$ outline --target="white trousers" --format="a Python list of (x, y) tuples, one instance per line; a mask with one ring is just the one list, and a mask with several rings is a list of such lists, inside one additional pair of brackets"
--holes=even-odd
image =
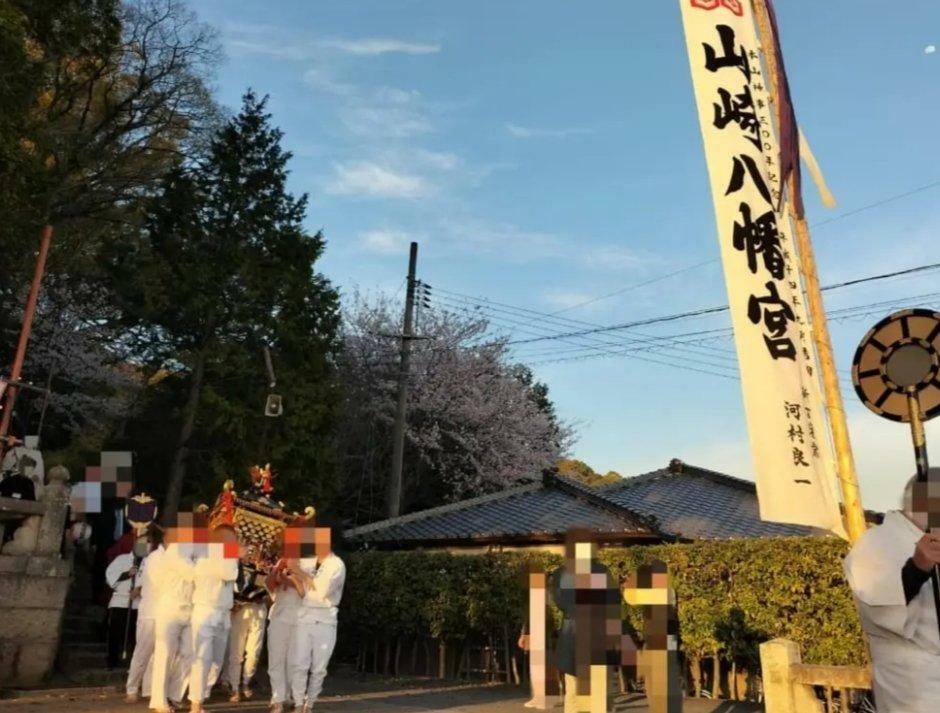
[(180, 702), (187, 687), (192, 659), (192, 642), (188, 610), (169, 612), (158, 612), (155, 618), (155, 631), (151, 683), (150, 708), (163, 710), (168, 707), (168, 699)]
[(245, 604), (231, 616), (231, 628), (229, 636), (228, 657), (225, 669), (227, 682), (232, 691), (238, 690), (241, 683), (246, 687), (250, 686), (256, 672), (264, 640), (267, 609), (264, 603)]
[(151, 688), (153, 655), (155, 642), (155, 619), (151, 618), (142, 619), (138, 618), (136, 628), (136, 643), (130, 663), (126, 685), (126, 691), (129, 695), (141, 692), (144, 697), (149, 697)]
[(335, 645), (338, 627), (329, 624), (300, 622), (296, 625), (294, 643), (291, 655), (291, 685), (293, 701), (296, 706), (307, 705), (312, 706), (321, 692), (329, 661)]
[(224, 662), (230, 618), (228, 611), (207, 607), (195, 606), (193, 610), (191, 624), (192, 633), (193, 661), (190, 675), (189, 698), (191, 702), (201, 703), (207, 698)]
[(289, 692), (289, 681), (292, 674), (289, 663), (293, 660), (292, 651), (294, 635), (296, 628), (296, 619), (292, 617), (285, 619), (276, 619), (269, 622), (267, 635), (268, 643), (268, 673), (272, 692), (271, 703), (285, 703)]

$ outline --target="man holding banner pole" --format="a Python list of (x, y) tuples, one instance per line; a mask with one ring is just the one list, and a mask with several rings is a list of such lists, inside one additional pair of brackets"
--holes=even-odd
[(902, 510), (888, 512), (880, 526), (871, 529), (856, 543), (844, 563), (845, 573), (854, 595), (871, 651), (873, 692), (878, 713), (926, 713), (937, 710), (937, 702), (940, 698), (940, 639), (938, 635), (938, 620), (930, 574), (940, 562), (940, 531), (935, 527), (925, 534), (937, 509), (930, 504), (937, 496), (928, 494), (940, 485), (940, 469), (932, 467), (926, 480), (913, 476), (906, 485), (902, 499)]

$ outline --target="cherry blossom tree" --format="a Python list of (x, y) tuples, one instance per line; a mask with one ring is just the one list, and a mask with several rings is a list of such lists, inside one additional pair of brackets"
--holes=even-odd
[[(410, 370), (404, 482), (405, 509), (413, 510), (491, 492), (540, 477), (542, 470), (552, 466), (567, 450), (574, 436), (570, 426), (557, 423), (542, 385), (520, 377), (519, 366), (511, 363), (504, 339), (492, 339), (486, 319), (427, 309), (419, 323), (419, 338), (414, 342)], [(379, 518), (391, 451), (391, 433), (395, 410), (401, 307), (386, 297), (367, 300), (357, 296), (346, 314), (343, 355), (339, 367), (345, 395), (340, 437), (346, 464), (347, 508), (358, 522)]]

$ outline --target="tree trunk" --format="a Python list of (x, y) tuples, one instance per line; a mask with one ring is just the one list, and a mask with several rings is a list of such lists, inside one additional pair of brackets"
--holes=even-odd
[(384, 652), (383, 673), (388, 676), (391, 671), (392, 646), (390, 640), (386, 639), (384, 643)]
[(418, 641), (418, 638), (416, 636), (413, 640), (411, 651), (411, 663), (409, 673), (411, 676), (417, 675)]
[(457, 656), (455, 672), (455, 679), (459, 679), (463, 678), (466, 671), (469, 667), (468, 662), (470, 646), (468, 642), (464, 641), (460, 646), (459, 652), (459, 656)]
[(712, 689), (711, 693), (713, 701), (719, 699), (721, 691), (721, 677), (720, 673), (721, 669), (721, 662), (717, 651), (713, 652), (712, 665)]
[(737, 693), (738, 697), (737, 700), (748, 700), (749, 698), (748, 680), (749, 678), (747, 670), (743, 669), (739, 669), (737, 675)]
[(432, 660), (430, 643), (427, 638), (423, 638), (423, 642), (425, 655), (425, 675), (429, 677), (432, 675)]
[(447, 653), (446, 640), (442, 637), (438, 642), (438, 679), (446, 679), (446, 659)]
[(379, 641), (377, 637), (373, 641), (373, 673), (379, 674)]
[(506, 683), (512, 683), (511, 669), (510, 664), (510, 650), (508, 628), (504, 624), (503, 631), (503, 654), (505, 670), (505, 679)]
[(189, 392), (182, 416), (182, 422), (171, 465), (166, 497), (163, 512), (163, 521), (165, 525), (175, 524), (179, 508), (183, 483), (185, 479), (189, 449), (189, 442), (194, 430), (203, 381), (206, 357), (204, 346), (198, 353), (192, 372)]
[(689, 662), (692, 679), (692, 685), (695, 698), (701, 698), (702, 682), (701, 660), (699, 656), (689, 656)]
[(728, 682), (727, 686), (729, 698), (736, 701), (739, 700), (737, 693), (737, 671), (736, 662), (732, 660), (730, 671), (728, 673)]
[(400, 636), (395, 639), (395, 650), (393, 662), (393, 673), (397, 678), (400, 674), (400, 664), (402, 645)]

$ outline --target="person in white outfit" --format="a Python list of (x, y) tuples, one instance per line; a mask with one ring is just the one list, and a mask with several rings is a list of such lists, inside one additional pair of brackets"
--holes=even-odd
[(228, 656), (225, 668), (225, 678), (231, 695), (230, 702), (236, 703), (243, 699), (248, 700), (254, 696), (251, 684), (257, 669), (264, 640), (267, 611), (267, 594), (260, 574), (253, 564), (255, 551), (249, 546), (238, 564), (238, 573), (234, 588), (234, 606), (231, 616), (231, 628), (229, 636)]
[(888, 511), (881, 525), (867, 530), (853, 547), (844, 562), (845, 575), (855, 597), (863, 629), (868, 636), (872, 663), (872, 682), (877, 713), (926, 713), (938, 710), (940, 698), (940, 636), (930, 573), (940, 561), (940, 528), (935, 527), (940, 511), (940, 468), (931, 468), (928, 482), (908, 481), (902, 500), (902, 511)]
[(329, 527), (316, 527), (315, 534), (316, 564), (312, 567), (308, 565), (300, 568), (301, 580), (304, 586), (304, 594), (299, 611), (291, 660), (291, 685), (294, 704), (305, 713), (312, 711), (315, 702), (321, 691), (336, 640), (339, 604), (342, 596), (346, 571), (344, 563), (332, 550), (331, 533)]
[(152, 667), (151, 692), (149, 707), (161, 713), (169, 713), (171, 700), (175, 709), (179, 707), (187, 687), (192, 657), (192, 641), (190, 623), (192, 608), (194, 565), (191, 542), (178, 542), (181, 533), (175, 528), (167, 528), (164, 538), (165, 549), (159, 557), (148, 564), (149, 574), (159, 584), (154, 605), (154, 647)]
[(266, 579), (265, 586), (272, 601), (268, 616), (268, 672), (271, 689), (270, 713), (282, 713), (289, 691), (289, 683), (291, 672), (289, 664), (293, 638), (297, 623), (299, 611), (304, 593), (304, 587), (298, 575), (301, 565), (315, 566), (315, 559), (309, 560), (290, 559), (285, 562), (283, 567), (276, 568)]
[(130, 664), (126, 684), (127, 703), (137, 702), (139, 694), (146, 698), (150, 696), (152, 673), (152, 662), (155, 639), (155, 603), (158, 596), (158, 581), (154, 579), (151, 565), (158, 561), (164, 551), (159, 530), (152, 526), (149, 537), (152, 550), (141, 562), (135, 580), (135, 588), (139, 594), (139, 600), (136, 631), (136, 642)]
[(192, 616), (191, 621), (193, 648), (193, 662), (190, 676), (189, 695), (191, 713), (201, 713), (203, 703), (210, 693), (210, 671), (215, 666), (217, 671), (224, 659), (231, 621), (231, 611), (233, 604), (233, 588), (238, 572), (239, 548), (236, 532), (232, 526), (223, 524), (215, 527), (211, 533), (211, 541), (205, 555), (197, 559), (193, 571), (194, 583)]

